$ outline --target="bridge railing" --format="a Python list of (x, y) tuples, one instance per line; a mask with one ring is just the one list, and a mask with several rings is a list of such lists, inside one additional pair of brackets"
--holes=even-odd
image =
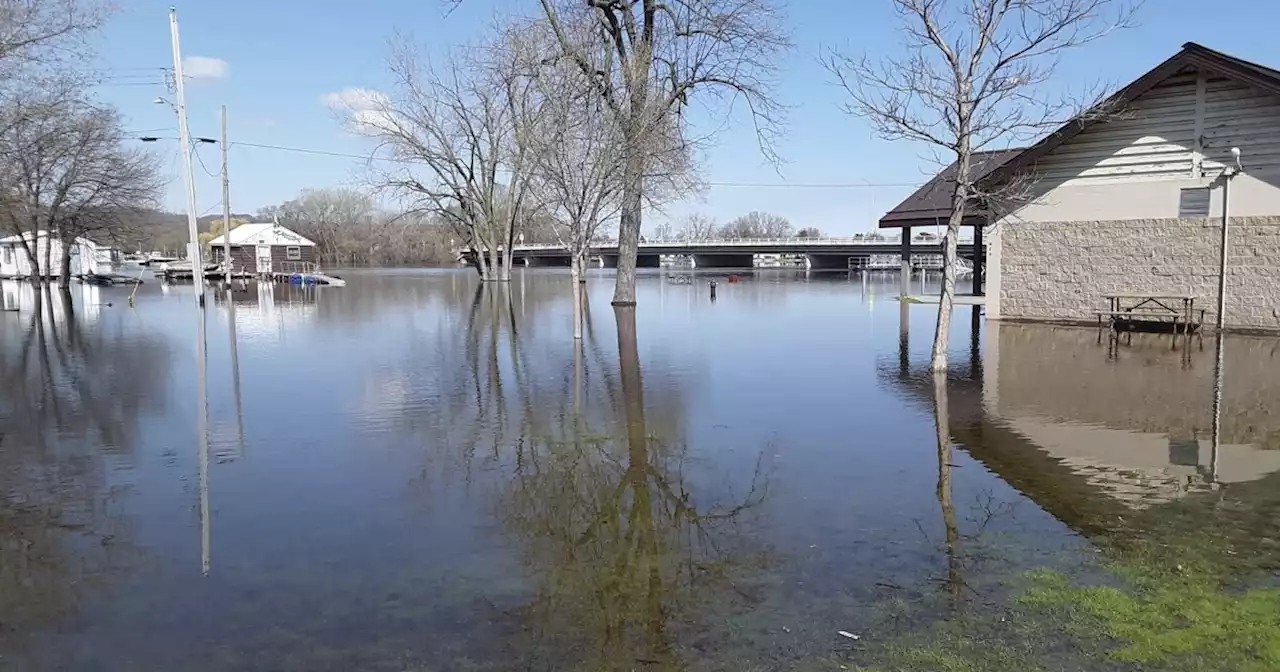
[[(901, 236), (870, 237), (866, 236), (802, 238), (791, 237), (781, 238), (724, 238), (691, 240), (677, 239), (646, 239), (639, 243), (639, 248), (696, 248), (739, 247), (782, 247), (782, 248), (831, 246), (835, 247), (865, 245), (872, 246), (880, 246), (901, 243)], [(559, 243), (519, 243), (513, 247), (513, 251), (564, 250), (565, 246)], [(932, 240), (914, 239), (911, 244), (933, 245), (942, 243), (940, 238)], [(616, 242), (593, 244), (593, 249), (618, 247)], [(962, 244), (972, 244), (972, 239), (961, 238), (958, 242)], [(467, 249), (458, 249), (459, 253), (467, 252)]]

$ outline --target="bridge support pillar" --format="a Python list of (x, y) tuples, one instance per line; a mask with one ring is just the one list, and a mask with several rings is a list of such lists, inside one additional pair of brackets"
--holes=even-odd
[(905, 226), (901, 228), (901, 245), (900, 298), (905, 298), (910, 294), (911, 275), (912, 268), (911, 263), (911, 227)]

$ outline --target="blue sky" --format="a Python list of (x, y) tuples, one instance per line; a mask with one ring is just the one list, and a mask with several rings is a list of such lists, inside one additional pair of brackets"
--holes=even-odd
[[(397, 31), (408, 32), (431, 53), (441, 54), (453, 44), (478, 39), (497, 14), (534, 12), (536, 0), (466, 0), (450, 14), (444, 0), (367, 0), (362, 3), (331, 0), (205, 0), (178, 3), (184, 56), (223, 60), (225, 73), (213, 67), (187, 86), (192, 135), (217, 136), (219, 106), (229, 107), (229, 136), (234, 141), (359, 154), (367, 152), (366, 140), (348, 134), (321, 101), (324, 95), (353, 87), (388, 89), (385, 61), (388, 39)], [(926, 180), (936, 167), (928, 148), (876, 138), (865, 121), (847, 116), (839, 109), (844, 96), (816, 60), (824, 47), (837, 46), (852, 54), (899, 53), (896, 19), (887, 0), (791, 0), (786, 6), (795, 48), (781, 63), (779, 97), (791, 108), (788, 132), (778, 148), (786, 162), (779, 170), (762, 159), (747, 120), (735, 117), (704, 159), (704, 179), (713, 183), (916, 185)], [(1279, 5), (1275, 0), (1240, 0), (1206, 4), (1189, 0), (1147, 0), (1136, 27), (1067, 54), (1060, 65), (1058, 84), (1073, 89), (1101, 81), (1117, 87), (1132, 80), (1191, 41), (1280, 68)], [(843, 188), (710, 186), (704, 193), (647, 216), (646, 228), (668, 217), (703, 211), (723, 221), (754, 209), (787, 216), (797, 227), (816, 226), (829, 234), (849, 234), (871, 228), (877, 218), (913, 189), (909, 186)], [(123, 110), (130, 129), (172, 136), (177, 134), (173, 110), (151, 101), (167, 92), (145, 69), (171, 66), (167, 1), (130, 0), (107, 28), (100, 47), (103, 69), (110, 77), (98, 96)], [(292, 198), (302, 188), (360, 184), (360, 161), (233, 145), (230, 155), (233, 209), (244, 212)], [(156, 143), (172, 178), (165, 205), (176, 212), (185, 206), (176, 141)], [(200, 213), (219, 211), (220, 185), (197, 164), (197, 202)], [(208, 169), (217, 171), (218, 147), (206, 146), (199, 151)]]

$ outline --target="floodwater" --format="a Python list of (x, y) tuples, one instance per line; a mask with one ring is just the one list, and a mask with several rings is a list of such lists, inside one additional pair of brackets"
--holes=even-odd
[[(142, 285), (131, 308), (128, 288), (81, 288), (38, 307), (29, 287), (6, 283), (0, 322), (0, 670), (689, 670), (990, 669), (962, 658), (1014, 650), (1003, 669), (1166, 669), (1060, 641), (1054, 617), (1029, 632), (1025, 577), (1054, 571), (1090, 585), (1113, 583), (1117, 564), (1191, 562), (1180, 553), (1142, 553), (1204, 537), (1197, 560), (1216, 562), (1242, 585), (1266, 586), (1280, 566), (1280, 340), (1226, 338), (1220, 377), (1215, 340), (1139, 335), (1116, 344), (1092, 329), (986, 323), (957, 308), (947, 379), (926, 373), (936, 306), (899, 306), (897, 277), (763, 271), (720, 283), (712, 303), (705, 275), (643, 275), (636, 310), (611, 308), (612, 278), (591, 278), (587, 332), (580, 350), (572, 343), (570, 279), (542, 268), (485, 288), (467, 271), (352, 271), (344, 289), (249, 285), (211, 298), (202, 325), (188, 286)], [(955, 619), (981, 619), (981, 642), (937, 650)]]

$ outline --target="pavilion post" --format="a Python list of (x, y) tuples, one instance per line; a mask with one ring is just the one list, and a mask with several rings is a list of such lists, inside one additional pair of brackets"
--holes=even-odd
[(912, 234), (910, 225), (901, 227), (901, 245), (900, 249), (901, 261), (900, 294), (901, 299), (906, 297), (910, 294), (911, 266), (911, 238)]

